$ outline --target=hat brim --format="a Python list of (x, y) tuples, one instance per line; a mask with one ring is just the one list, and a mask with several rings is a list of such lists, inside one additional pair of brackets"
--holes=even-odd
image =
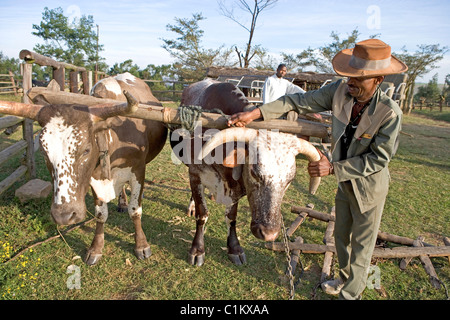
[(396, 56), (391, 55), (391, 62), (389, 67), (387, 68), (376, 70), (368, 70), (358, 69), (351, 67), (349, 63), (352, 56), (353, 49), (344, 49), (335, 56), (332, 61), (332, 65), (334, 70), (338, 75), (348, 77), (371, 77), (402, 73), (407, 71), (408, 67), (401, 61), (395, 57)]

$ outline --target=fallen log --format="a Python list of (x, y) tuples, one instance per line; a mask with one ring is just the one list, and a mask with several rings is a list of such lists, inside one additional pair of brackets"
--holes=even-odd
[[(450, 246), (450, 238), (448, 237), (443, 237), (443, 241), (446, 246)], [(450, 255), (448, 258), (450, 264)]]
[[(306, 212), (300, 212), (296, 219), (292, 222), (291, 226), (286, 230), (286, 233), (288, 237), (292, 236), (292, 235), (299, 226), (301, 225), (308, 215)], [(307, 208), (312, 209), (314, 208), (314, 204), (309, 204), (308, 203)]]
[[(450, 247), (446, 246), (439, 246), (435, 247), (405, 247), (383, 248), (374, 248), (373, 258), (391, 258), (414, 257), (418, 257), (421, 255), (426, 255), (430, 257), (441, 257), (450, 256)], [(291, 242), (289, 245), (290, 250), (299, 250), (303, 253), (324, 253), (328, 251), (336, 254), (336, 250), (334, 246), (330, 245), (309, 244), (303, 243)], [(284, 243), (280, 242), (272, 242), (264, 244), (266, 248), (276, 251), (284, 251)]]
[[(432, 284), (434, 288), (439, 289), (441, 288), (440, 282), (430, 259), (428, 255), (423, 254), (418, 256), (421, 261), (427, 274), (429, 275), (431, 284)], [(414, 241), (413, 246), (416, 247), (424, 247), (421, 236), (418, 239)]]
[[(297, 206), (291, 206), (291, 212), (299, 214), (303, 212), (308, 214), (308, 216), (325, 222), (335, 221), (335, 216), (317, 211), (310, 209), (312, 208)], [(406, 237), (394, 235), (379, 230), (377, 237), (378, 239), (399, 244), (411, 246), (413, 245), (414, 240)], [(427, 247), (432, 247), (433, 245), (423, 242), (423, 245)]]
[[(296, 121), (280, 120), (254, 121), (247, 125), (247, 128), (273, 130), (277, 130), (282, 132), (300, 134), (314, 137), (327, 138), (330, 126), (325, 124), (300, 119)], [(46, 101), (50, 104), (81, 104), (90, 106), (95, 105), (109, 103), (113, 103), (117, 104), (119, 100), (97, 98), (92, 96), (78, 94), (60, 91), (56, 92), (43, 87), (33, 87), (28, 92), (28, 96), (34, 101)], [(181, 124), (181, 120), (179, 114), (178, 109), (163, 107), (159, 102), (151, 105), (147, 104), (139, 104), (138, 109), (135, 113), (128, 115), (129, 117), (159, 121), (168, 124)], [(206, 128), (224, 129), (228, 127), (227, 123), (228, 119), (217, 113), (213, 113), (203, 112), (199, 120), (202, 126)]]
[[(406, 237), (394, 235), (385, 232), (379, 231), (378, 234), (377, 238), (384, 241), (393, 242), (399, 244), (411, 246), (413, 245), (415, 240)], [(430, 247), (434, 246), (433, 245), (423, 242), (422, 242), (424, 246)]]
[[(300, 250), (292, 250), (291, 253), (291, 263), (290, 261), (291, 271), (293, 275), (295, 272), (295, 270), (299, 261)], [(295, 242), (302, 243), (303, 243), (303, 238), (299, 236), (295, 240)], [(289, 268), (285, 273), (288, 277), (289, 275)]]
[(307, 213), (310, 217), (326, 222), (333, 221), (335, 220), (335, 217), (330, 214), (323, 213), (312, 209), (307, 207), (293, 206), (291, 208), (291, 212), (299, 214), (303, 212)]
[[(325, 252), (323, 265), (320, 280), (322, 282), (326, 280), (326, 279), (330, 277), (333, 258), (333, 252), (327, 251), (329, 252)], [(327, 229), (326, 229), (323, 241), (326, 245), (334, 246), (335, 244), (333, 234), (335, 225), (335, 221), (329, 221), (328, 224)], [(331, 213), (332, 216), (336, 215), (335, 214), (335, 209), (333, 206)]]

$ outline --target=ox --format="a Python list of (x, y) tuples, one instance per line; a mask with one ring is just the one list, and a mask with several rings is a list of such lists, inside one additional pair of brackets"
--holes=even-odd
[[(200, 151), (194, 145), (196, 139), (180, 139), (181, 135), (175, 135), (176, 131), (170, 132), (170, 141), (174, 154), (188, 166), (190, 185), (192, 193), (190, 208), (194, 206), (196, 222), (196, 233), (188, 257), (189, 264), (201, 266), (205, 259), (204, 229), (208, 214), (203, 188), (209, 189), (217, 202), (225, 205), (225, 220), (228, 228), (227, 247), (229, 259), (236, 265), (244, 264), (247, 259), (236, 235), (236, 222), (238, 203), (243, 196), (247, 195), (252, 215), (251, 230), (255, 237), (271, 242), (277, 238), (281, 225), (281, 203), (285, 193), (296, 172), (296, 155), (302, 153), (312, 162), (321, 159), (318, 151), (307, 141), (290, 134), (275, 132), (267, 132), (235, 127), (216, 132), (205, 145), (203, 136), (201, 139), (203, 146)], [(206, 110), (217, 108), (229, 115), (242, 111), (252, 106), (242, 92), (233, 84), (207, 79), (190, 85), (183, 91), (181, 105), (197, 105)], [(313, 194), (321, 178), (313, 178), (311, 190)], [(205, 161), (214, 152), (216, 161)]]
[[(90, 185), (95, 203), (95, 214), (97, 221), (94, 238), (84, 261), (89, 265), (95, 265), (101, 257), (104, 244), (104, 225), (108, 216), (107, 203), (118, 196), (125, 183), (129, 183), (131, 191), (128, 212), (135, 225), (135, 255), (141, 259), (147, 258), (152, 254), (141, 225), (142, 206), (141, 206), (146, 164), (156, 157), (164, 146), (167, 136), (167, 128), (160, 122), (122, 117), (137, 109), (137, 101), (129, 94), (119, 94), (118, 90), (126, 89), (135, 93), (141, 101), (159, 104), (148, 89), (140, 91), (134, 89), (133, 83), (144, 82), (129, 75), (118, 77), (122, 80), (114, 82), (114, 78), (106, 78), (107, 85), (100, 83), (93, 88), (93, 95), (100, 96), (108, 92), (103, 89), (111, 87), (116, 99), (129, 101), (126, 103), (91, 106), (77, 105), (39, 105), (17, 104), (9, 107), (4, 102), (0, 107), (0, 112), (24, 117), (36, 120), (42, 128), (40, 135), (40, 142), (46, 161), (47, 167), (51, 174), (54, 187), (51, 216), (58, 225), (67, 225), (79, 222), (85, 218), (86, 210), (85, 197)], [(104, 159), (106, 152), (109, 156), (110, 168), (106, 174), (103, 168), (105, 164)], [(100, 138), (104, 139), (107, 150), (99, 143)]]

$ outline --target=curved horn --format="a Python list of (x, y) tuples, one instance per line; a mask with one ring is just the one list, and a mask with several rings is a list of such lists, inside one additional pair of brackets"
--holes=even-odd
[(118, 116), (122, 116), (133, 113), (138, 109), (139, 104), (135, 97), (134, 97), (128, 92), (124, 90), (123, 93), (127, 99), (127, 103), (111, 104), (110, 103), (106, 104), (101, 104), (90, 107), (90, 111), (94, 117), (93, 121), (96, 122), (112, 117)]
[(217, 147), (228, 142), (238, 142), (238, 141), (247, 143), (257, 137), (258, 133), (258, 130), (242, 127), (231, 127), (233, 128), (228, 128), (220, 131), (213, 136), (202, 148), (201, 152), (199, 154), (199, 160), (203, 159), (213, 150)]
[[(321, 156), (320, 155), (316, 148), (308, 141), (300, 138), (298, 138), (297, 149), (298, 153), (303, 154), (307, 157), (310, 162), (312, 162), (319, 161)], [(321, 180), (321, 177), (310, 177), (309, 190), (310, 194), (314, 195), (318, 188)]]
[(42, 105), (30, 104), (15, 102), (4, 101), (0, 101), (0, 113), (5, 114), (11, 115), (18, 116), (35, 120), (37, 120), (37, 115), (43, 106)]

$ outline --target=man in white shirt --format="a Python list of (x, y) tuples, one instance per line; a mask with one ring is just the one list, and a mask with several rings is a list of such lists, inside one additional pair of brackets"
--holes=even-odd
[(287, 94), (302, 93), (306, 92), (304, 90), (283, 78), (287, 74), (287, 69), (285, 64), (280, 64), (277, 69), (277, 73), (267, 78), (264, 85), (263, 90), (262, 99), (263, 97), (263, 104), (265, 104), (276, 100), (282, 96)]

